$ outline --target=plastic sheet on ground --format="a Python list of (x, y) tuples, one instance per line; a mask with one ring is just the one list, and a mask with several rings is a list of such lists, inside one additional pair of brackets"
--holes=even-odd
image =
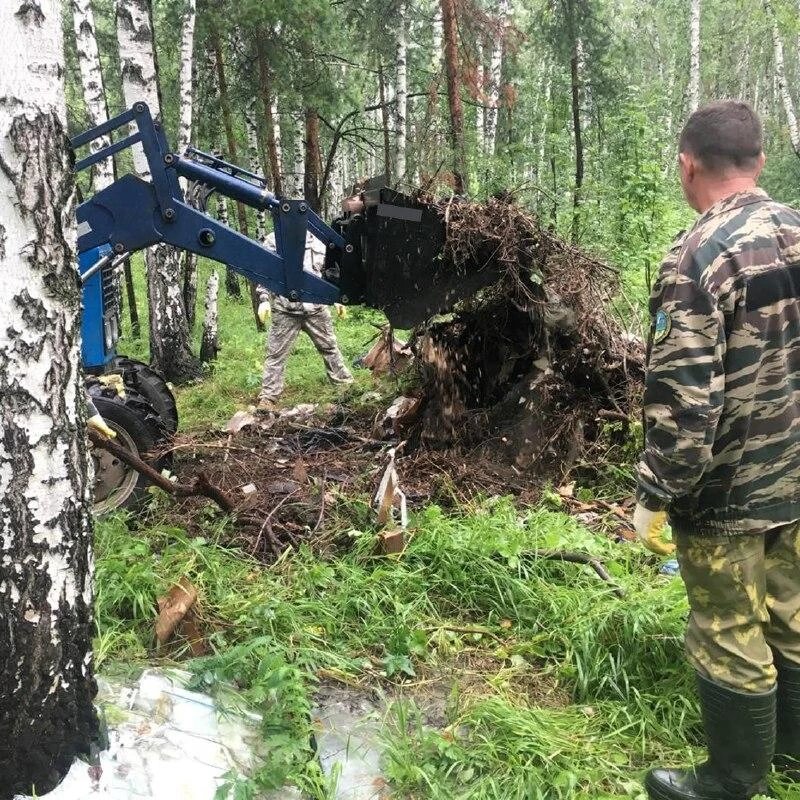
[(218, 787), (227, 773), (249, 774), (258, 764), (261, 739), (257, 714), (240, 716), (221, 713), (211, 697), (184, 689), (187, 673), (148, 670), (131, 686), (100, 679), (97, 702), (104, 709), (109, 729), (109, 748), (100, 754), (99, 765), (92, 766), (78, 759), (60, 785), (43, 797), (47, 800), (89, 800), (96, 796), (115, 800), (213, 800)]

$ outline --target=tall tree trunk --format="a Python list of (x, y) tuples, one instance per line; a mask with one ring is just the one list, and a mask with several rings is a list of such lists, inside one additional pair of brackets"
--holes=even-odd
[(200, 352), (200, 360), (206, 363), (215, 360), (220, 348), (218, 334), (218, 317), (217, 306), (219, 279), (216, 270), (213, 270), (207, 281), (204, 318)]
[[(145, 254), (148, 281), (150, 357), (153, 366), (163, 374), (166, 379), (175, 383), (183, 383), (201, 375), (200, 362), (191, 352), (188, 322), (186, 317), (180, 283), (180, 261), (178, 252), (167, 245), (160, 244), (148, 249)], [(156, 57), (154, 52), (151, 7), (149, 0), (117, 0), (116, 9), (117, 31), (119, 45), (124, 99), (128, 107), (141, 100), (147, 102), (155, 118), (160, 118), (160, 97)], [(150, 172), (141, 148), (133, 147), (134, 169), (143, 179), (149, 179)]]
[(698, 109), (700, 96), (700, 32), (701, 0), (691, 0), (690, 33), (690, 72), (688, 94), (689, 112), (692, 113)]
[[(247, 128), (248, 143), (249, 165), (251, 171), (257, 173), (261, 162), (258, 132), (256, 127), (255, 114), (255, 99), (245, 112), (245, 120)], [(261, 209), (256, 211), (256, 238), (263, 244), (267, 236), (266, 225), (266, 219), (267, 215), (265, 210)]]
[(406, 140), (408, 83), (407, 78), (407, 0), (400, 0), (398, 11), (396, 50), (396, 99), (394, 120), (395, 126), (395, 170), (397, 183), (406, 179)]
[[(94, 17), (90, 0), (72, 0), (74, 30), (85, 105), (92, 126), (99, 126), (108, 119), (108, 107), (95, 31)], [(115, 180), (114, 159), (104, 159), (93, 166), (93, 190), (99, 192)], [(130, 262), (128, 258), (123, 268), (126, 280), (128, 306), (132, 332), (136, 338), (140, 335), (138, 312), (132, 279), (128, 280), (130, 273)], [(110, 137), (106, 135), (94, 140), (90, 145), (90, 151), (94, 153), (110, 144)], [(121, 312), (122, 300), (121, 280), (118, 272), (115, 277), (118, 304)]]
[(441, 0), (444, 44), (444, 58), (447, 77), (447, 83), (450, 118), (451, 145), (453, 153), (454, 190), (459, 194), (465, 194), (467, 190), (467, 178), (464, 139), (463, 111), (461, 102), (457, 39), (458, 35), (455, 0)]
[(294, 163), (291, 181), (287, 181), (290, 186), (289, 196), (293, 198), (300, 198), (304, 197), (305, 178), (305, 113), (299, 112), (293, 121), (294, 138), (293, 145), (293, 155)]
[(0, 762), (2, 774), (0, 798), (49, 792), (69, 770), (76, 756), (87, 753), (99, 730), (92, 703), (95, 692), (91, 646), (93, 630), (91, 489), (85, 433), (85, 397), (80, 364), (80, 292), (75, 277), (75, 200), (71, 158), (66, 148), (65, 65), (60, 0), (8, 0), (0, 4), (0, 28), (5, 36), (0, 55), (0, 141), (0, 295), (0, 499)]
[(318, 213), (321, 207), (320, 186), (320, 172), (319, 117), (317, 111), (312, 108), (307, 108), (305, 112), (305, 148), (304, 195), (311, 209)]
[[(194, 32), (196, 17), (196, 0), (187, 0), (182, 22), (180, 53), (179, 86), (179, 125), (177, 141), (177, 153), (183, 154), (192, 141), (195, 66), (194, 61)], [(194, 325), (196, 308), (197, 278), (197, 255), (186, 250), (182, 258), (182, 293), (188, 326), (191, 331)], [(186, 196), (188, 187), (187, 181), (181, 177), (180, 182)]]
[(566, 0), (567, 24), (571, 50), (570, 67), (572, 117), (575, 152), (575, 172), (573, 196), (573, 214), (571, 236), (573, 242), (577, 241), (579, 234), (579, 209), (582, 199), (581, 195), (584, 176), (584, 162), (583, 141), (580, 110), (580, 90), (581, 86), (579, 73), (580, 53), (580, 41), (577, 32), (577, 22), (575, 4), (575, 0)]
[(790, 140), (795, 153), (800, 157), (800, 131), (795, 106), (786, 79), (783, 43), (781, 38), (777, 20), (771, 0), (764, 0), (764, 7), (770, 19), (774, 49), (775, 69), (775, 76), (788, 124)]
[(256, 52), (258, 65), (260, 97), (266, 122), (266, 140), (274, 193), (279, 196), (283, 195), (282, 171), (280, 147), (280, 129), (278, 123), (278, 115), (277, 102), (272, 91), (266, 41), (263, 32), (259, 31), (256, 40)]
[(193, 56), (194, 40), (194, 32), (196, 16), (196, 0), (187, 0), (183, 18), (180, 51), (179, 91), (180, 99), (180, 109), (177, 145), (178, 153), (183, 154), (191, 142), (192, 136), (193, 94), (193, 72), (194, 60)]
[(384, 168), (385, 183), (391, 187), (393, 175), (389, 126), (389, 110), (387, 99), (385, 76), (381, 61), (379, 59), (378, 66), (379, 96), (381, 123), (383, 138)]
[[(84, 101), (91, 126), (97, 126), (108, 120), (108, 110), (104, 86), (101, 63), (95, 33), (94, 16), (90, 0), (72, 0), (73, 20)], [(114, 181), (113, 159), (104, 159), (92, 167), (93, 187), (96, 192), (103, 189)], [(110, 137), (106, 134), (90, 143), (90, 151), (94, 153), (110, 144)]]
[(508, 12), (508, 0), (499, 0), (497, 18), (498, 29), (494, 39), (491, 55), (488, 88), (488, 107), (486, 111), (486, 152), (491, 156), (495, 154), (501, 79), (502, 73), (502, 60), (504, 48), (505, 30), (505, 23)]
[[(229, 95), (220, 35), (216, 30), (212, 36), (212, 46), (215, 58), (220, 105), (222, 112), (223, 124), (225, 132), (229, 159), (231, 163), (238, 164), (239, 160), (237, 142), (234, 134), (230, 100)], [(256, 330), (263, 331), (265, 327), (258, 317), (257, 312), (259, 301), (255, 285), (252, 281), (248, 281), (249, 292)], [(236, 205), (239, 230), (244, 236), (249, 236), (249, 228), (246, 207), (241, 201), (236, 201)], [(241, 291), (237, 277), (233, 271), (226, 267), (226, 292), (232, 296), (241, 296)]]
[(484, 56), (484, 44), (479, 40), (477, 44), (476, 65), (476, 129), (477, 151), (478, 157), (482, 157), (485, 153), (486, 142), (486, 116), (484, 104), (485, 100), (485, 79)]

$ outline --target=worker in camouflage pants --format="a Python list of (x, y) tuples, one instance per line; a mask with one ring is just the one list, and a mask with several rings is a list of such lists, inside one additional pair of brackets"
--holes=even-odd
[(662, 538), (667, 518), (671, 525), (691, 611), (685, 642), (689, 660), (697, 675), (709, 760), (694, 769), (653, 769), (644, 782), (652, 800), (746, 800), (765, 790), (771, 763), (795, 780), (800, 776), (800, 444), (800, 213), (771, 199), (755, 185), (764, 163), (760, 121), (748, 105), (728, 100), (702, 108), (691, 116), (681, 135), (679, 151), (681, 181), (688, 203), (702, 215), (691, 230), (677, 239), (662, 266), (651, 299), (652, 320), (644, 401), (645, 447), (636, 468), (638, 490), (633, 522), (640, 540), (653, 551), (667, 555), (674, 547)]
[[(323, 305), (291, 301), (283, 297), (269, 294), (264, 288), (259, 286), (259, 301), (258, 314), (263, 323), (271, 314), (272, 320), (269, 332), (259, 405), (262, 410), (272, 410), (274, 402), (283, 391), (286, 362), (299, 333), (303, 331), (308, 335), (323, 359), (329, 380), (338, 384), (353, 383), (353, 377), (345, 364), (336, 339), (330, 310)], [(320, 276), (325, 256), (325, 246), (308, 232), (303, 268)], [(267, 235), (267, 245), (275, 249), (275, 234)], [(337, 314), (342, 318), (346, 311), (344, 306), (336, 305)]]

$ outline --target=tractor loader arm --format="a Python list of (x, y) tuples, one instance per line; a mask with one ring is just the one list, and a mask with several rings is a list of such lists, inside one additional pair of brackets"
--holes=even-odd
[[(161, 126), (153, 121), (146, 103), (138, 103), (113, 119), (71, 139), (73, 150), (81, 149), (97, 139), (131, 125), (135, 131), (76, 162), (76, 172), (84, 169), (133, 145), (142, 147), (149, 168), (150, 181), (128, 173), (78, 206), (78, 251), (112, 252), (116, 258), (162, 242), (216, 260), (272, 292), (295, 301), (326, 304), (363, 304), (383, 311), (395, 327), (409, 327), (445, 310), (497, 278), (491, 267), (466, 274), (440, 268), (447, 230), (443, 215), (434, 207), (387, 188), (368, 188), (351, 210), (328, 226), (304, 201), (279, 198), (267, 190), (265, 178), (191, 147), (183, 156), (170, 151)], [(179, 181), (181, 177), (202, 185), (207, 195), (214, 191), (272, 215), (276, 237), (274, 250), (229, 228), (186, 203)], [(322, 279), (302, 268), (307, 230), (328, 247)]]

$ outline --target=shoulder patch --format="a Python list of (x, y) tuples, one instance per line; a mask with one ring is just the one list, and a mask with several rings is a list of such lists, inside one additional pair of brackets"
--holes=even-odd
[(671, 330), (671, 318), (668, 312), (663, 309), (659, 309), (655, 315), (654, 321), (653, 342), (658, 343), (664, 340)]

